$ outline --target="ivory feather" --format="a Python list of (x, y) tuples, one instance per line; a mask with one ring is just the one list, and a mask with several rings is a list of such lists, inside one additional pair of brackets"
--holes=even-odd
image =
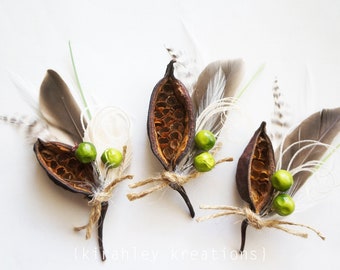
[[(196, 132), (202, 129), (207, 129), (213, 132), (217, 140), (224, 125), (227, 113), (230, 110), (235, 107), (235, 101), (234, 96), (239, 85), (243, 77), (244, 71), (244, 62), (240, 58), (235, 60), (228, 60), (212, 62), (202, 71), (197, 80), (192, 97), (195, 112), (196, 124)], [(185, 172), (189, 174), (194, 171), (193, 165), (193, 160), (198, 151), (193, 145), (188, 153), (177, 167), (176, 171)]]
[[(210, 105), (224, 98), (233, 97), (243, 77), (244, 71), (244, 62), (240, 58), (235, 60), (216, 61), (211, 63), (203, 70), (198, 78), (192, 97), (195, 111), (197, 117)], [(219, 131), (223, 126), (226, 116), (226, 112), (217, 114), (211, 120), (210, 118), (212, 128)]]
[(42, 115), (49, 124), (65, 132), (71, 136), (74, 143), (78, 143), (82, 142), (84, 131), (81, 122), (81, 111), (75, 100), (70, 92), (69, 88), (59, 75), (54, 70), (48, 70), (46, 75), (41, 85), (39, 101), (39, 107)]
[[(132, 153), (131, 149), (130, 122), (128, 116), (120, 109), (113, 107), (105, 107), (98, 110), (88, 124), (85, 132), (84, 141), (92, 142), (96, 147), (97, 153), (101, 153), (97, 155), (96, 165), (100, 173), (101, 177), (100, 181), (104, 181), (108, 184), (125, 173), (131, 162)], [(124, 162), (120, 167), (109, 169), (109, 171), (101, 161), (101, 154), (107, 149), (112, 147), (122, 151), (124, 146), (126, 146), (126, 153), (124, 158)]]

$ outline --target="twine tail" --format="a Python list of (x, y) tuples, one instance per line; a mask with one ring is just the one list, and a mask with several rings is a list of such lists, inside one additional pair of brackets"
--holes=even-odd
[(236, 213), (230, 211), (226, 210), (227, 211), (222, 211), (211, 215), (198, 218), (195, 220), (198, 222), (206, 221), (207, 220), (220, 217), (234, 214)]
[(219, 160), (214, 164), (217, 165), (221, 163), (234, 161), (233, 160), (233, 158), (231, 157), (226, 157), (228, 158), (224, 158)]
[(199, 222), (223, 216), (232, 215), (239, 215), (244, 216), (244, 214), (239, 207), (228, 206), (218, 205), (214, 206), (206, 205), (202, 205), (201, 204), (200, 209), (213, 210), (223, 210), (217, 213), (202, 217), (195, 219)]
[(95, 223), (96, 224), (100, 218), (102, 206), (101, 203), (96, 201), (92, 206), (88, 223), (86, 225), (77, 227), (74, 228), (75, 231), (80, 231), (84, 229), (86, 229), (86, 239), (90, 239), (92, 235), (92, 229)]
[(321, 234), (321, 232), (310, 226), (302, 224), (286, 221), (274, 219), (264, 219), (260, 216), (253, 212), (250, 208), (246, 207), (242, 208), (227, 206), (202, 206), (199, 208), (204, 209), (223, 210), (223, 211), (204, 217), (198, 218), (197, 221), (199, 222), (204, 221), (210, 219), (233, 214), (243, 216), (244, 218), (241, 225), (241, 241), (240, 254), (244, 250), (246, 238), (246, 230), (249, 225), (257, 229), (270, 228), (274, 228), (296, 236), (306, 238), (308, 237), (308, 233), (295, 230), (286, 227), (283, 225), (295, 226), (302, 227), (314, 232), (318, 236), (323, 240), (326, 238)]
[(280, 230), (284, 231), (290, 234), (306, 238), (308, 237), (308, 234), (303, 232), (301, 232), (294, 230), (289, 229), (281, 225), (286, 225), (302, 227), (314, 232), (317, 236), (323, 240), (327, 239), (323, 236), (321, 232), (310, 226), (303, 224), (296, 223), (287, 221), (275, 220), (273, 220), (273, 222), (277, 221), (277, 224), (274, 223), (273, 227)]
[[(164, 188), (168, 185), (173, 189), (179, 192), (182, 197), (187, 205), (189, 209), (191, 217), (194, 217), (195, 213), (192, 206), (190, 201), (183, 187), (188, 181), (197, 177), (202, 173), (195, 171), (187, 175), (181, 175), (171, 171), (164, 171), (160, 176), (148, 178), (144, 180), (130, 184), (129, 187), (133, 189), (133, 188), (137, 188), (145, 185), (158, 182), (156, 185), (138, 193), (131, 193), (127, 194), (127, 198), (131, 201), (141, 198), (153, 192), (160, 190)], [(224, 162), (228, 162), (234, 159), (231, 157), (227, 157), (216, 162), (216, 165)], [(219, 147), (215, 147), (215, 152), (219, 151)]]
[(104, 192), (109, 194), (110, 195), (111, 195), (113, 190), (116, 185), (124, 180), (129, 179), (129, 180), (133, 179), (134, 176), (132, 175), (127, 175), (117, 178), (113, 181), (106, 187), (105, 186)]
[(162, 178), (160, 177), (151, 178), (153, 177), (149, 178), (148, 178), (144, 180), (130, 184), (129, 185), (130, 188), (135, 188), (146, 185), (150, 183), (156, 182), (158, 181), (162, 181)]
[[(119, 169), (118, 177), (113, 180), (104, 188), (99, 191), (94, 193), (92, 199), (87, 203), (91, 208), (89, 216), (89, 220), (87, 224), (83, 226), (73, 228), (76, 231), (80, 231), (86, 228), (86, 239), (91, 238), (92, 234), (93, 227), (96, 223), (98, 226), (98, 232), (97, 230), (98, 238), (98, 242), (100, 254), (102, 261), (106, 261), (106, 257), (104, 252), (103, 239), (103, 229), (104, 221), (108, 207), (109, 203), (108, 202), (112, 196), (113, 191), (116, 185), (126, 179), (131, 179), (134, 177), (131, 175), (122, 175), (124, 169)], [(125, 145), (123, 148), (123, 162), (125, 162), (127, 148)], [(121, 168), (124, 167), (122, 163)]]
[(127, 198), (131, 201), (141, 198), (155, 191), (160, 190), (164, 188), (168, 185), (167, 183), (163, 182), (148, 189), (144, 191), (142, 191), (138, 193), (131, 193), (127, 194)]

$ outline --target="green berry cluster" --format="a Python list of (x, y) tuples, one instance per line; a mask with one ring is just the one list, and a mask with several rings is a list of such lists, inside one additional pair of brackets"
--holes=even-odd
[[(82, 163), (89, 163), (95, 161), (95, 160), (97, 156), (97, 152), (95, 147), (93, 143), (87, 142), (81, 142), (77, 147), (75, 151), (75, 155), (78, 160)], [(118, 167), (121, 163), (123, 159), (122, 153), (118, 150), (114, 148), (108, 148), (102, 153), (101, 157), (101, 161), (109, 168), (114, 168)]]
[(281, 192), (282, 192), (274, 198), (272, 206), (276, 213), (282, 216), (286, 216), (291, 214), (295, 209), (295, 204), (293, 198), (289, 195), (283, 192), (287, 191), (292, 185), (294, 181), (293, 177), (289, 171), (285, 170), (278, 170), (273, 174), (271, 178), (271, 182), (274, 188), (275, 189)]
[(215, 160), (212, 154), (208, 151), (214, 147), (216, 140), (215, 136), (214, 135), (211, 131), (207, 130), (200, 130), (195, 136), (195, 144), (198, 149), (202, 150), (202, 152), (195, 156), (194, 161), (194, 166), (198, 172), (205, 172), (209, 171), (214, 168), (215, 164)]

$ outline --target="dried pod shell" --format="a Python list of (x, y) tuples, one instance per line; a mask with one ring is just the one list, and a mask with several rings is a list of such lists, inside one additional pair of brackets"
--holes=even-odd
[(195, 121), (193, 111), (193, 107), (191, 98), (185, 86), (178, 80), (174, 77), (174, 59), (168, 65), (164, 77), (156, 85), (153, 90), (150, 101), (149, 107), (147, 129), (152, 151), (167, 171), (174, 171), (178, 164), (190, 148), (194, 138), (195, 132)]
[(243, 200), (249, 203), (250, 207), (255, 213), (260, 214), (265, 210), (265, 208), (271, 200), (274, 191), (270, 179), (275, 170), (275, 162), (273, 149), (271, 141), (267, 135), (265, 129), (266, 123), (262, 122), (261, 126), (256, 131), (245, 149), (238, 162), (236, 174), (236, 180), (238, 192)]
[(70, 191), (83, 194), (90, 197), (93, 193), (95, 182), (94, 171), (92, 165), (82, 163), (76, 159), (72, 146), (58, 142), (45, 142), (39, 139), (34, 145), (34, 149), (37, 159), (48, 175), (55, 183)]

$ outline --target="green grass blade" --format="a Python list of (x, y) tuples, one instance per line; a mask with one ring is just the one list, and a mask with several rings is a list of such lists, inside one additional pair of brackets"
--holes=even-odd
[(264, 70), (265, 64), (262, 64), (257, 70), (256, 72), (250, 79), (246, 84), (241, 90), (237, 96), (237, 99), (239, 99), (244, 93), (251, 84), (261, 73)]
[(81, 86), (77, 71), (76, 67), (72, 50), (71, 43), (69, 40), (69, 48), (72, 64), (76, 80), (77, 85), (80, 93), (81, 99), (87, 113), (89, 119), (93, 118), (92, 117), (90, 112), (89, 109), (84, 93)]

